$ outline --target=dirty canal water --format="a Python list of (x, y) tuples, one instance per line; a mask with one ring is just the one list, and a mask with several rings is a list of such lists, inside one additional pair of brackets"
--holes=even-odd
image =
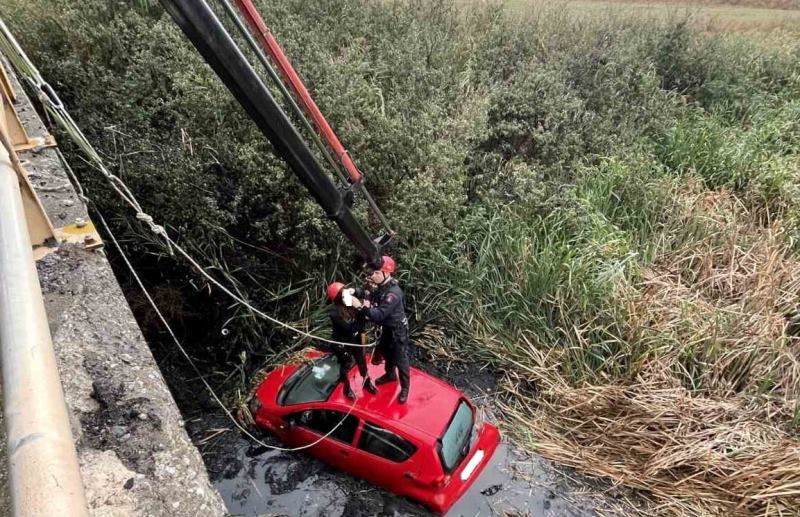
[[(370, 516), (431, 517), (435, 515), (417, 503), (394, 495), (369, 483), (343, 473), (301, 452), (279, 452), (260, 445), (231, 430), (230, 420), (212, 410), (187, 419), (187, 427), (201, 451), (213, 484), (222, 496), (231, 515), (242, 516), (366, 517)], [(449, 510), (448, 517), (505, 516), (579, 516), (614, 513), (611, 508), (618, 508), (618, 502), (606, 499), (592, 482), (560, 470), (544, 459), (518, 451), (505, 441), (496, 451), (490, 464), (484, 469), (465, 495)], [(476, 404), (489, 421), (498, 421), (491, 408), (498, 382), (493, 374), (466, 362), (447, 363), (418, 356), (415, 366), (448, 381), (466, 393)], [(266, 444), (281, 446), (273, 437), (261, 437)]]
[[(263, 447), (252, 447), (242, 439), (236, 449), (236, 458), (215, 482), (215, 486), (222, 495), (229, 511), (235, 515), (265, 515), (355, 517), (380, 515), (403, 516), (430, 516), (434, 515), (418, 504), (395, 496), (369, 484), (336, 471), (304, 454), (268, 451)], [(592, 504), (574, 491), (563, 478), (542, 460), (519, 454), (504, 443), (496, 452), (491, 466), (486, 468), (470, 489), (448, 513), (447, 517), (506, 515), (594, 515)]]

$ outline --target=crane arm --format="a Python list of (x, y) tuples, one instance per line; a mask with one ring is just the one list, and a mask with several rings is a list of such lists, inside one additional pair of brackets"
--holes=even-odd
[(260, 130), (283, 158), (327, 215), (335, 222), (368, 264), (379, 268), (381, 261), (381, 249), (368, 235), (354, 216), (341, 193), (330, 180), (298, 132), (223, 26), (205, 0), (161, 0), (162, 4), (191, 42), (231, 92)]

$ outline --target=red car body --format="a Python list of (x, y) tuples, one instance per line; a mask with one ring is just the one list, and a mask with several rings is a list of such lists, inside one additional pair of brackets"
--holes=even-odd
[[(362, 383), (356, 367), (349, 372), (350, 381), (358, 398), (355, 404), (344, 396), (341, 384), (337, 384), (338, 364), (333, 356), (315, 354), (308, 363), (281, 366), (267, 374), (251, 401), (250, 407), (257, 425), (275, 435), (288, 446), (299, 447), (320, 441), (306, 450), (313, 456), (352, 475), (362, 478), (398, 495), (411, 498), (439, 513), (445, 513), (466, 491), (490, 460), (499, 443), (499, 432), (495, 426), (480, 421), (477, 409), (463, 393), (445, 382), (414, 368), (410, 372), (410, 396), (406, 405), (397, 404), (399, 386), (396, 382), (381, 386), (376, 396), (357, 387)], [(369, 376), (376, 378), (383, 373), (383, 367), (369, 364)], [(333, 429), (331, 436), (319, 439)]]

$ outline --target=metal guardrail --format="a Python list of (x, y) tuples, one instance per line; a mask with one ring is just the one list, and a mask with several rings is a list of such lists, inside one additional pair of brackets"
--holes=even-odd
[[(0, 358), (2, 365), (4, 416), (8, 444), (9, 486), (14, 515), (19, 517), (70, 516), (89, 516), (68, 416), (34, 259), (30, 232), (22, 192), (28, 187), (7, 126), (8, 110), (5, 116), (0, 116), (0, 194)], [(1, 108), (7, 107), (11, 101), (6, 97)]]

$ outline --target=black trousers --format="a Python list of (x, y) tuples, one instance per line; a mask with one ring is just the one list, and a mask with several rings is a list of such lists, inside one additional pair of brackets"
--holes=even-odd
[(340, 366), (339, 382), (343, 383), (347, 386), (349, 386), (348, 374), (354, 363), (358, 365), (358, 369), (362, 378), (366, 379), (368, 372), (364, 347), (357, 346), (331, 345), (331, 352), (335, 355)]
[(398, 372), (401, 389), (409, 390), (410, 378), (409, 340), (407, 327), (404, 326), (396, 329), (385, 327), (382, 330), (381, 336), (377, 346), (384, 358), (385, 362), (385, 371), (387, 375), (394, 378), (398, 377)]

